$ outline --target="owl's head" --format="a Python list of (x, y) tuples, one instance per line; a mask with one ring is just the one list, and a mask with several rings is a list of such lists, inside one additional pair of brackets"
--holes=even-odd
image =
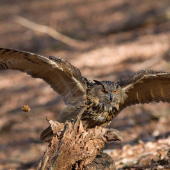
[(97, 105), (99, 104), (104, 105), (104, 109), (105, 111), (109, 111), (113, 109), (113, 108), (117, 108), (117, 111), (120, 101), (124, 98), (122, 88), (113, 82), (109, 81), (98, 81), (94, 80), (95, 83), (91, 91), (92, 102), (96, 104)]

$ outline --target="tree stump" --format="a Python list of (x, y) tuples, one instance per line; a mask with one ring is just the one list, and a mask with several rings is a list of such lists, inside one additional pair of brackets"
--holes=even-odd
[(76, 121), (67, 121), (64, 123), (60, 123), (56, 121), (50, 120), (49, 121), (54, 134), (51, 140), (50, 140), (48, 148), (41, 160), (36, 170), (49, 170), (47, 169), (54, 170), (84, 170), (88, 169), (93, 170), (98, 169), (102, 170), (107, 169), (114, 169), (114, 163), (111, 157), (104, 153), (100, 153), (107, 142), (112, 141), (118, 141), (116, 140), (122, 141), (122, 138), (118, 131), (114, 129), (110, 129), (99, 127), (92, 128), (85, 131), (83, 127), (79, 117)]

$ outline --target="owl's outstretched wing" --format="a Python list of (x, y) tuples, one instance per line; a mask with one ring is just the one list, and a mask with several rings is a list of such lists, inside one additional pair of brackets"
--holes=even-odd
[(55, 91), (61, 95), (64, 101), (67, 105), (70, 104), (74, 104), (80, 101), (84, 101), (83, 96), (85, 93), (86, 86), (85, 85), (85, 80), (81, 75), (80, 71), (68, 62), (61, 58), (52, 56), (46, 57), (32, 53), (21, 51), (9, 49), (0, 48), (0, 70), (4, 70), (9, 69), (19, 70), (23, 72), (25, 72), (33, 77), (38, 78), (40, 78), (47, 82)]
[(161, 102), (166, 102), (170, 103), (170, 73), (166, 72), (160, 72), (149, 70), (142, 70), (125, 77), (123, 77), (117, 84), (121, 86), (123, 91), (125, 92), (127, 96), (125, 100), (121, 102), (119, 106), (120, 110), (121, 110), (127, 106), (138, 104), (142, 104), (152, 102), (154, 101), (157, 102), (163, 101)]

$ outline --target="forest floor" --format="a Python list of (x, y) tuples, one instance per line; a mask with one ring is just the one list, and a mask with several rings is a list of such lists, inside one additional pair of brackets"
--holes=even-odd
[[(17, 0), (9, 1), (0, 0), (1, 5), (0, 10), (0, 47), (9, 48), (13, 48), (40, 54), (45, 56), (52, 55), (59, 56), (67, 60), (79, 69), (84, 77), (90, 79), (118, 81), (121, 77), (140, 70), (149, 69), (160, 71), (170, 71), (170, 0), (165, 0), (161, 1), (157, 0), (146, 1), (136, 0), (117, 0), (113, 1), (107, 0), (70, 0), (60, 1), (51, 0), (33, 1), (27, 0), (21, 1)], [(56, 121), (59, 114), (65, 106), (64, 103), (58, 94), (52, 90), (50, 86), (40, 79), (35, 79), (23, 73), (16, 71), (7, 70), (0, 73), (0, 169), (35, 169), (44, 152), (47, 148), (47, 144), (39, 140), (39, 134), (49, 125), (45, 118), (47, 116)], [(159, 168), (170, 169), (170, 163), (166, 161), (170, 155), (170, 105), (166, 103), (150, 103), (152, 104), (139, 105), (128, 107), (121, 112), (111, 123), (108, 127), (119, 130), (123, 138), (123, 142), (115, 142), (107, 144), (104, 151), (112, 156), (118, 170), (125, 169), (150, 169)], [(36, 23), (46, 25), (67, 36), (85, 43), (84, 46), (73, 47), (72, 44), (65, 44), (56, 40), (48, 35), (28, 28), (14, 22), (14, 16), (21, 16)], [(30, 112), (22, 112), (22, 107), (27, 103), (31, 108)]]

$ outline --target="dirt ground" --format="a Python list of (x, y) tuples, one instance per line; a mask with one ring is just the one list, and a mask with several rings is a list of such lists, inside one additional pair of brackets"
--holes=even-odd
[[(84, 77), (92, 79), (117, 81), (121, 77), (142, 69), (149, 69), (161, 71), (170, 71), (170, 0), (164, 0), (161, 1), (157, 0), (144, 1), (140, 0), (71, 0), (59, 1), (51, 0), (0, 0), (0, 47), (18, 49), (40, 54), (45, 56), (52, 55), (59, 56), (67, 60), (79, 69)], [(7, 70), (0, 73), (0, 169), (4, 170), (9, 169), (35, 169), (39, 161), (47, 147), (46, 143), (39, 141), (39, 134), (49, 125), (45, 119), (47, 116), (56, 121), (60, 112), (65, 106), (64, 103), (58, 94), (51, 89), (49, 85), (39, 79), (35, 79), (23, 73), (16, 71)], [(123, 137), (124, 142), (116, 142), (107, 144), (104, 151), (110, 154), (114, 160), (117, 169), (148, 169), (159, 168), (170, 169), (170, 162), (168, 162), (170, 155), (168, 151), (170, 148), (170, 105), (166, 103), (151, 104), (131, 106), (125, 109), (113, 120), (109, 127), (114, 128), (120, 131)], [(71, 38), (85, 43), (83, 47), (73, 47), (72, 44), (66, 44), (49, 36), (49, 35), (30, 29), (19, 24), (14, 21), (16, 14), (36, 23), (46, 25)], [(31, 108), (30, 112), (22, 112), (22, 107), (27, 103)]]

